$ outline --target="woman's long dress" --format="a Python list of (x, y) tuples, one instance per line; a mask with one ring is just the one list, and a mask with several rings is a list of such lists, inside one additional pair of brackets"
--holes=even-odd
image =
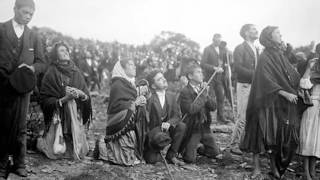
[(140, 163), (139, 154), (138, 138), (135, 125), (136, 123), (136, 111), (133, 103), (136, 98), (137, 94), (135, 87), (128, 81), (123, 78), (117, 77), (112, 79), (111, 85), (110, 98), (108, 109), (108, 115), (106, 131), (106, 136), (98, 139), (96, 150), (98, 150), (98, 158), (115, 164), (129, 166), (135, 165)]
[(314, 156), (320, 158), (320, 140), (319, 142), (320, 136), (320, 84), (316, 84), (312, 89), (311, 95), (313, 106), (309, 107), (303, 114), (301, 122), (300, 133), (300, 142), (298, 152), (300, 155), (307, 156)]
[[(41, 97), (41, 107), (44, 115), (44, 119), (46, 126), (45, 132), (43, 136), (38, 138), (37, 146), (38, 150), (44, 153), (50, 159), (68, 158), (81, 159), (89, 152), (89, 147), (86, 139), (85, 128), (86, 123), (90, 122), (92, 111), (91, 102), (90, 97), (84, 100), (76, 99), (68, 101), (60, 106), (57, 102), (59, 99), (65, 96), (65, 92), (66, 86), (74, 87), (81, 90), (89, 96), (89, 92), (81, 72), (74, 64), (71, 60), (68, 64), (61, 64), (58, 62), (54, 62), (49, 67), (45, 75), (44, 75), (40, 91)], [(61, 121), (62, 131), (66, 146), (66, 152), (62, 154), (55, 154), (53, 151), (53, 146), (55, 138), (57, 125), (54, 120), (57, 116)]]

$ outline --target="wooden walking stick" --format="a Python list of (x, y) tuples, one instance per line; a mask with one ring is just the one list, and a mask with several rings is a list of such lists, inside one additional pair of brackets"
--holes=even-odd
[[(171, 180), (175, 180), (173, 176), (170, 171), (168, 164), (164, 156), (161, 152), (162, 151), (159, 151), (160, 155), (162, 158), (164, 162), (166, 168), (168, 172), (169, 176)], [(138, 84), (140, 85), (144, 85), (148, 87), (149, 87), (149, 84), (147, 80), (143, 79), (141, 80), (140, 80)], [(139, 87), (138, 90), (138, 96), (143, 95), (147, 96), (149, 94), (145, 94), (141, 93), (141, 89)], [(141, 140), (140, 138), (140, 145), (142, 148), (145, 140), (146, 139)], [(143, 150), (144, 149), (139, 148), (140, 154), (142, 154)], [(142, 130), (142, 131), (146, 131), (145, 127), (140, 127)], [(146, 110), (146, 106), (141, 107), (144, 108), (144, 111), (148, 111)], [(150, 93), (149, 88), (147, 93)], [(141, 135), (141, 137), (142, 137), (146, 135)], [(140, 126), (141, 126), (144, 124), (140, 124)], [(147, 121), (149, 122), (148, 119)]]
[(162, 158), (164, 162), (166, 168), (168, 172), (169, 176), (171, 180), (175, 180), (172, 174), (171, 174), (169, 166), (164, 156), (161, 151), (159, 151), (160, 155)]
[(229, 55), (227, 52), (227, 68), (226, 66), (227, 71), (228, 75), (227, 73), (228, 79), (228, 88), (230, 95), (230, 102), (232, 110), (232, 116), (233, 122), (235, 122), (235, 118), (234, 105), (234, 99), (233, 95), (232, 82), (231, 76), (232, 76), (231, 72), (230, 61)]

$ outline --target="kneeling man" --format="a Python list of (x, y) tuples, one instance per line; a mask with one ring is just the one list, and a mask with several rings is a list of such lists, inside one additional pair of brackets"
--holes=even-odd
[(147, 163), (155, 163), (161, 161), (161, 157), (160, 152), (166, 146), (171, 143), (171, 145), (167, 153), (166, 157), (167, 161), (176, 165), (184, 165), (184, 162), (177, 159), (178, 152), (181, 143), (184, 137), (186, 126), (181, 120), (181, 115), (177, 101), (177, 99), (174, 94), (167, 91), (166, 90), (168, 86), (167, 81), (164, 76), (160, 71), (152, 71), (147, 77), (150, 87), (152, 91), (152, 95), (147, 104), (147, 110), (148, 108), (150, 122), (149, 123), (149, 131), (147, 135), (146, 146), (145, 150), (144, 157)]

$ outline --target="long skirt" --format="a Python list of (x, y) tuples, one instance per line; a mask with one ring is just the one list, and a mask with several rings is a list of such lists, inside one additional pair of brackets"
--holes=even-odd
[[(82, 123), (82, 119), (77, 111), (77, 107), (76, 102), (73, 100), (68, 102), (67, 106), (71, 116), (71, 134), (63, 134), (63, 138), (66, 145), (66, 149), (65, 153), (60, 154), (55, 154), (53, 149), (57, 131), (58, 123), (52, 123), (49, 129), (42, 137), (38, 138), (37, 143), (37, 149), (41, 152), (45, 154), (49, 159), (53, 159), (70, 158), (79, 160), (83, 158), (87, 154), (89, 150), (89, 146), (86, 137), (84, 125)], [(56, 121), (59, 121), (60, 116), (55, 114), (54, 118), (57, 118)]]
[(241, 144), (240, 149), (246, 152), (261, 153), (266, 151), (273, 154), (276, 158), (277, 167), (282, 174), (289, 164), (296, 150), (298, 145), (299, 139), (298, 135), (300, 122), (298, 112), (297, 105), (290, 103), (281, 97), (280, 96), (277, 100), (267, 107), (260, 109), (255, 115), (256, 120), (254, 121), (252, 120), (246, 123), (246, 129), (245, 136)]
[(313, 106), (309, 107), (308, 109), (304, 111), (301, 122), (300, 133), (300, 141), (298, 150), (298, 154), (305, 156), (314, 156), (320, 158), (320, 105), (320, 85), (317, 85), (313, 87), (311, 95)]
[(115, 164), (128, 166), (132, 166), (140, 163), (137, 152), (137, 142), (136, 133), (132, 130), (131, 130), (117, 139), (118, 140), (110, 141), (106, 143), (103, 137), (99, 138), (98, 143), (99, 156), (98, 158)]

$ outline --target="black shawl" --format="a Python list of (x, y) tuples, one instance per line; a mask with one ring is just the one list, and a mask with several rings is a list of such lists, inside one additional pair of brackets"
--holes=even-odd
[(136, 100), (137, 96), (137, 92), (135, 87), (127, 80), (123, 78), (118, 77), (114, 77), (113, 79), (112, 77), (111, 84), (110, 97), (108, 109), (108, 114), (114, 114), (119, 112), (123, 110), (130, 109), (132, 103)]
[[(74, 64), (71, 60), (68, 64), (64, 64), (53, 62), (49, 67), (43, 78), (41, 87), (40, 91), (41, 101), (41, 107), (44, 114), (44, 118), (46, 125), (47, 131), (50, 126), (54, 113), (59, 106), (57, 100), (65, 96), (65, 89), (66, 85), (76, 88), (81, 90), (90, 97), (89, 92), (84, 79), (80, 71)], [(82, 114), (83, 122), (84, 124), (91, 120), (92, 112), (91, 100), (89, 97), (86, 101), (82, 101), (78, 99), (76, 99), (77, 106)], [(70, 119), (70, 115), (68, 115), (66, 108), (68, 107), (64, 104), (60, 112), (65, 112), (64, 117)], [(70, 78), (70, 81), (66, 84), (65, 81), (65, 77)]]
[(276, 27), (270, 27), (270, 29), (266, 28), (263, 30), (266, 32), (262, 32), (260, 38), (260, 42), (265, 48), (259, 59), (256, 70), (250, 93), (247, 110), (247, 119), (250, 118), (252, 113), (256, 112), (256, 110), (263, 107), (267, 107), (273, 103), (276, 98), (278, 98), (278, 93), (280, 89), (293, 94), (297, 94), (298, 87), (299, 85), (300, 75), (290, 63), (284, 54), (281, 44), (278, 44), (271, 40), (271, 34)]
[[(273, 27), (269, 26), (262, 31), (260, 38), (260, 43), (266, 48), (259, 58), (259, 59), (251, 89), (246, 114), (246, 123), (245, 136), (240, 148), (246, 150), (246, 148), (254, 152), (254, 144), (260, 145), (255, 140), (262, 140), (267, 150), (271, 150), (276, 159), (276, 167), (281, 175), (283, 174), (291, 161), (299, 142), (298, 135), (300, 124), (301, 111), (299, 112), (299, 106), (290, 102), (280, 95), (278, 94), (280, 90), (290, 93), (298, 95), (300, 75), (291, 64), (285, 55), (281, 44), (272, 39), (272, 34), (277, 27)], [(268, 114), (273, 110), (277, 117), (269, 117), (265, 114), (261, 115), (260, 112), (265, 112)], [(272, 129), (276, 134), (274, 139), (269, 134)], [(263, 134), (262, 139), (255, 138), (250, 136), (259, 136)], [(261, 130), (256, 130), (252, 128), (261, 128)], [(258, 127), (254, 126), (258, 123)], [(275, 124), (272, 123), (275, 119)], [(269, 108), (271, 109), (269, 113)]]
[[(300, 123), (299, 122), (301, 111), (297, 105), (293, 104), (277, 93), (281, 90), (286, 91), (286, 92), (298, 95), (298, 90), (300, 78), (300, 74), (293, 67), (285, 56), (279, 44), (278, 45), (271, 41), (271, 34), (262, 32), (260, 39), (260, 43), (265, 46), (265, 49), (259, 58), (251, 88), (246, 113), (246, 119), (245, 136), (240, 146), (241, 149), (247, 151), (254, 152), (258, 146), (254, 145), (256, 140), (253, 136), (257, 136), (266, 130), (255, 129), (260, 126), (258, 122), (267, 120), (260, 117), (258, 113), (265, 109), (275, 106), (282, 114), (278, 116), (281, 118), (289, 118), (289, 114), (296, 117), (289, 119), (290, 127), (298, 127)], [(292, 132), (295, 136), (298, 128), (290, 128), (290, 130), (280, 132)], [(297, 142), (296, 135), (294, 141)], [(298, 102), (302, 102), (300, 98)], [(278, 126), (281, 127), (287, 127), (285, 126)], [(282, 119), (283, 121), (288, 119)], [(279, 121), (279, 124), (283, 123)]]
[(109, 99), (108, 111), (107, 111), (109, 119), (114, 117), (115, 115), (124, 110), (128, 110), (128, 111), (124, 119), (119, 119), (116, 123), (112, 123), (112, 124), (113, 125), (107, 124), (106, 131), (106, 136), (105, 140), (108, 141), (117, 139), (128, 131), (133, 129), (135, 121), (134, 116), (135, 118), (135, 112), (131, 111), (131, 107), (135, 100), (136, 100), (137, 94), (135, 87), (127, 80), (123, 78), (119, 77), (115, 77), (111, 79), (110, 101)]

